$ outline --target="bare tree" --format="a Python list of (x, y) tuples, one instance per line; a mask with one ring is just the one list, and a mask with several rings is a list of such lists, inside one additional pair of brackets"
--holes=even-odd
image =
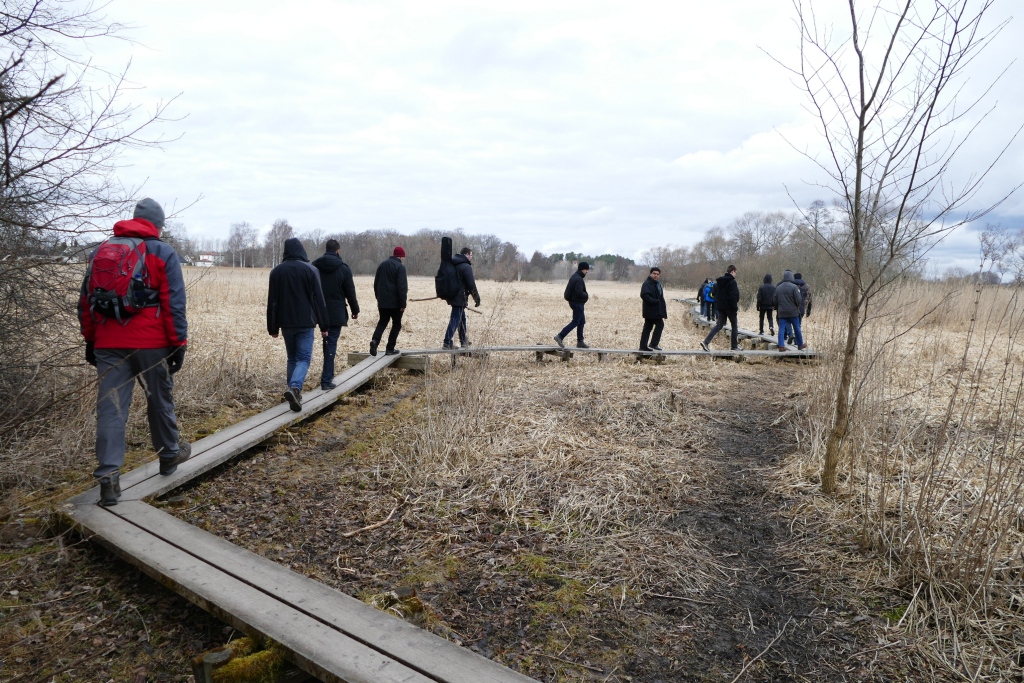
[(845, 219), (836, 226), (804, 216), (802, 225), (845, 275), (847, 309), (846, 338), (835, 400), (835, 418), (827, 439), (821, 482), (823, 492), (836, 490), (836, 474), (851, 422), (853, 376), (860, 334), (868, 320), (873, 298), (909, 270), (918, 266), (929, 249), (954, 229), (986, 215), (994, 206), (972, 209), (972, 201), (1001, 152), (984, 169), (957, 180), (950, 171), (957, 156), (988, 112), (978, 110), (991, 85), (973, 98), (964, 88), (967, 68), (1007, 23), (1003, 21), (986, 30), (983, 21), (994, 0), (884, 0), (868, 3), (848, 0), (849, 26), (844, 29), (819, 24), (810, 3), (794, 0), (800, 39), (800, 64), (791, 70), (809, 102), (826, 146), (822, 159), (804, 151), (829, 178), (823, 186), (832, 191)]

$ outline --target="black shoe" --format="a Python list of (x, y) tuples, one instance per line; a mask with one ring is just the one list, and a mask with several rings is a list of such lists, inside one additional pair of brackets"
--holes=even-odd
[(741, 351), (744, 350), (740, 347), (733, 347), (729, 350), (734, 351)]
[(775, 336), (776, 333), (774, 329), (770, 329), (769, 331), (769, 335), (774, 336)]
[(379, 343), (380, 342), (371, 340), (369, 348), (371, 356), (376, 356)]
[(564, 348), (563, 338), (559, 335), (558, 336), (557, 334), (553, 337), (556, 343), (560, 348)]
[(291, 410), (295, 412), (300, 412), (302, 408), (301, 389), (289, 387), (289, 389), (284, 392), (284, 398), (289, 404)]
[(641, 346), (640, 349), (641, 352), (648, 352), (652, 351), (652, 348), (645, 346)]
[(586, 349), (591, 347), (582, 340), (579, 340), (576, 346), (577, 348)]
[(467, 348), (472, 346), (472, 342), (468, 340), (465, 340), (460, 343), (461, 348)]
[(112, 474), (99, 478), (100, 490), (100, 497), (98, 505), (107, 507), (117, 505), (118, 499), (121, 495), (121, 488), (119, 482), (119, 472), (114, 471)]
[(192, 449), (190, 443), (186, 442), (179, 443), (179, 451), (177, 455), (170, 457), (160, 457), (160, 474), (166, 476), (173, 474), (176, 470), (178, 465), (184, 462), (190, 458)]
[(398, 355), (402, 352), (398, 349), (396, 348), (394, 349), (390, 349), (386, 350), (385, 355)]
[(661, 351), (663, 350), (660, 346), (656, 345), (652, 345), (651, 344), (650, 349), (656, 351)]
[(452, 342), (445, 342), (442, 346), (443, 351), (444, 350), (454, 350), (455, 348), (454, 343)]
[(699, 345), (702, 350), (706, 352), (710, 351), (709, 347), (707, 343), (702, 341)]
[(322, 383), (320, 388), (324, 391), (329, 391), (337, 388), (337, 385), (332, 382), (328, 383)]

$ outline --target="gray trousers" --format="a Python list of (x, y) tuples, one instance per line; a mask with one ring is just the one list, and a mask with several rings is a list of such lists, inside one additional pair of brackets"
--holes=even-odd
[(163, 457), (175, 457), (178, 453), (178, 431), (172, 395), (173, 381), (165, 361), (171, 348), (154, 349), (95, 349), (99, 379), (97, 409), (96, 452), (98, 464), (93, 476), (99, 478), (120, 470), (124, 463), (126, 426), (136, 377), (144, 390), (147, 402), (147, 416), (154, 449)]

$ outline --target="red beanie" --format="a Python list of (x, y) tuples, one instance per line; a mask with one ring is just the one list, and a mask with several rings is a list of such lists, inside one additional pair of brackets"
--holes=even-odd
[(393, 256), (405, 258), (406, 257), (406, 253), (403, 247), (399, 246), (396, 246), (393, 252)]

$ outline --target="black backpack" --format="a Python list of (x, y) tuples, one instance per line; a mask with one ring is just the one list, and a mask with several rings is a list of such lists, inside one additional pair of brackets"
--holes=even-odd
[(442, 237), (441, 250), (441, 262), (435, 278), (435, 292), (437, 297), (446, 301), (458, 297), (461, 284), (457, 270), (452, 261), (452, 241), (450, 237)]

